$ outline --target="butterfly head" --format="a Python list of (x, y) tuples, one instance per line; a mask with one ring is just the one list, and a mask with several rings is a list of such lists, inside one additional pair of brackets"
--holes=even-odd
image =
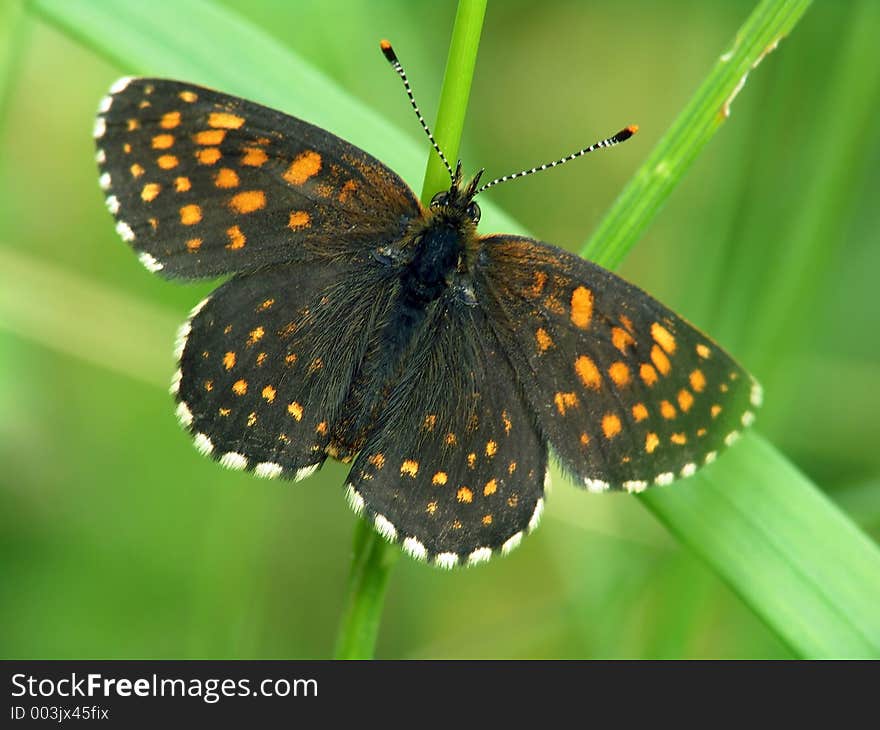
[(469, 220), (474, 226), (479, 222), (481, 214), (480, 206), (473, 200), (477, 192), (479, 182), (484, 170), (479, 170), (473, 178), (466, 183), (463, 182), (461, 161), (459, 161), (453, 174), (449, 190), (441, 191), (434, 195), (430, 203), (431, 210), (451, 218), (462, 220)]

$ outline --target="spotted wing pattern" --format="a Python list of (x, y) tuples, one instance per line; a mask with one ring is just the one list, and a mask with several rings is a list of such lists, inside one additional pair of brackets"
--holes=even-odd
[(264, 106), (212, 90), (175, 81), (143, 78), (119, 80), (101, 103), (94, 132), (101, 183), (108, 208), (117, 220), (117, 231), (138, 253), (143, 265), (168, 277), (206, 277), (254, 270), (272, 263), (357, 258), (381, 242), (399, 239), (410, 220), (422, 214), (420, 204), (406, 184), (396, 174), (363, 151), (324, 130)]
[(623, 489), (635, 492), (693, 474), (700, 465), (710, 462), (751, 423), (762, 396), (760, 386), (715, 343), (644, 292), (598, 266), (566, 252), (531, 239), (501, 235), (483, 238), (484, 256), (477, 277), (481, 292), (478, 296), (515, 368), (517, 378), (536, 415), (542, 432), (565, 467), (591, 490)]
[(178, 417), (193, 435), (197, 448), (230, 468), (253, 470), (258, 476), (300, 479), (324, 463), (333, 425), (376, 324), (389, 303), (389, 288), (369, 279), (369, 271), (340, 264), (305, 269), (297, 265), (278, 265), (254, 275), (236, 275), (195, 309), (180, 331), (178, 350), (180, 366), (171, 385), (178, 402)]
[(445, 295), (430, 314), (412, 348), (412, 358), (389, 397), (383, 417), (352, 466), (347, 487), (349, 501), (357, 513), (364, 513), (387, 539), (398, 541), (410, 555), (446, 568), (485, 561), (496, 551), (506, 552), (516, 546), (524, 534), (536, 526), (542, 510), (547, 455), (531, 413), (520, 394), (513, 371), (482, 311)]

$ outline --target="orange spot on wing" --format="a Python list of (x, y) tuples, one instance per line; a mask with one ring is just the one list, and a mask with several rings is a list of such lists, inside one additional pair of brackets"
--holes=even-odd
[(446, 484), (448, 480), (448, 476), (445, 472), (439, 471), (433, 475), (432, 484), (436, 486), (440, 486)]
[(658, 380), (658, 376), (654, 367), (648, 364), (642, 364), (640, 367), (640, 377), (647, 386), (652, 387)]
[(622, 427), (620, 419), (616, 414), (608, 413), (603, 417), (602, 424), (603, 433), (607, 439), (611, 439), (620, 433)]
[(255, 190), (242, 192), (235, 195), (229, 200), (229, 207), (235, 212), (241, 214), (247, 214), (264, 208), (266, 204), (266, 198), (264, 191)]
[(226, 246), (227, 249), (236, 250), (243, 248), (245, 245), (247, 240), (245, 235), (241, 230), (238, 225), (234, 225), (226, 230), (229, 242)]
[(610, 366), (608, 371), (611, 378), (618, 387), (622, 387), (628, 385), (631, 380), (631, 374), (629, 369), (626, 364), (620, 361), (616, 361)]
[(242, 396), (246, 394), (248, 389), (248, 385), (247, 381), (243, 379), (239, 379), (233, 384), (232, 389), (235, 394), (239, 396)]
[(497, 444), (494, 440), (490, 440), (486, 443), (485, 450), (486, 456), (492, 458), (497, 452)]
[(287, 409), (289, 413), (295, 420), (300, 421), (303, 415), (303, 408), (298, 402), (294, 401), (288, 405)]
[(289, 218), (288, 227), (292, 230), (297, 230), (309, 227), (311, 223), (311, 218), (308, 212), (304, 211), (291, 211)]
[(419, 463), (414, 460), (405, 460), (401, 465), (400, 470), (400, 474), (403, 475), (405, 474), (415, 478), (418, 473), (419, 467)]
[(181, 119), (181, 115), (179, 111), (173, 111), (164, 114), (161, 118), (160, 123), (160, 127), (164, 129), (171, 129), (177, 127), (180, 123)]
[(646, 407), (643, 403), (636, 403), (632, 408), (632, 413), (633, 417), (636, 422), (640, 422), (648, 418), (649, 413)]
[(653, 453), (659, 444), (659, 438), (656, 433), (648, 432), (646, 436), (645, 447), (645, 451), (649, 454)]
[(677, 401), (682, 412), (687, 413), (693, 405), (694, 399), (693, 395), (685, 389), (681, 389), (677, 396)]
[(692, 389), (698, 393), (702, 392), (705, 388), (706, 384), (706, 380), (704, 375), (701, 370), (697, 369), (691, 372), (689, 378)]
[(173, 135), (169, 134), (161, 134), (153, 137), (151, 144), (153, 149), (167, 149), (174, 145), (175, 139)]
[(670, 372), (671, 367), (670, 362), (664, 351), (657, 345), (653, 345), (651, 352), (651, 359), (657, 369), (661, 374), (666, 375)]
[(548, 333), (542, 328), (538, 328), (535, 336), (540, 352), (546, 352), (554, 344), (552, 339)]
[(585, 447), (589, 445), (590, 441), (589, 435), (585, 432), (582, 432), (579, 438), (580, 444)]
[(380, 470), (384, 467), (385, 463), (385, 459), (384, 454), (380, 453), (376, 453), (369, 456), (367, 461), (377, 469)]
[(246, 147), (241, 159), (241, 165), (258, 167), (263, 165), (268, 159), (267, 153), (262, 149), (258, 147)]
[(457, 501), (461, 503), (471, 503), (473, 500), (473, 493), (467, 486), (463, 486), (458, 489), (457, 494)]
[(272, 385), (268, 385), (263, 388), (262, 392), (262, 396), (266, 401), (270, 403), (274, 402), (276, 395), (276, 390)]
[(573, 292), (571, 298), (571, 320), (574, 325), (581, 329), (586, 329), (589, 325), (592, 317), (593, 309), (593, 295), (591, 291), (583, 286), (578, 286)]
[(212, 112), (208, 118), (208, 125), (213, 128), (232, 129), (238, 129), (244, 124), (245, 120), (243, 117), (227, 112)]
[(593, 360), (585, 355), (580, 355), (575, 362), (575, 370), (585, 387), (595, 390), (599, 389), (601, 385), (601, 376), (599, 371)]
[(127, 120), (127, 131), (130, 132), (134, 131), (140, 128), (140, 123), (138, 119), (131, 118)]
[(557, 392), (554, 398), (555, 404), (560, 415), (565, 415), (567, 409), (576, 408), (579, 404), (577, 396), (573, 393), (569, 393)]
[(226, 352), (223, 358), (223, 362), (224, 366), (227, 371), (232, 369), (236, 362), (236, 356), (234, 352), (228, 351), (230, 352)]
[(173, 155), (166, 155), (168, 154), (160, 156), (157, 160), (157, 163), (160, 168), (165, 170), (172, 169), (178, 166), (179, 162), (178, 158)]
[(710, 410), (711, 416), (714, 420), (721, 412), (723, 408), (719, 405), (716, 404), (711, 406)]
[(687, 442), (687, 436), (683, 433), (675, 433), (670, 436), (671, 442), (677, 445), (685, 445)]
[(229, 168), (222, 168), (214, 175), (214, 183), (217, 188), (227, 189), (239, 186), (240, 180), (238, 174), (233, 170)]
[(664, 419), (670, 420), (675, 418), (677, 414), (675, 407), (667, 400), (662, 400), (660, 406), (660, 413)]
[(322, 164), (322, 157), (316, 152), (308, 150), (299, 154), (283, 174), (283, 178), (288, 182), (295, 185), (301, 185), (320, 171)]
[(190, 204), (180, 208), (179, 212), (180, 220), (183, 225), (193, 225), (199, 223), (202, 219), (202, 212), (200, 206), (194, 204)]
[(187, 177), (182, 176), (175, 178), (175, 188), (176, 192), (188, 192), (191, 188), (191, 180)]
[(344, 204), (351, 196), (357, 188), (357, 183), (353, 180), (347, 180), (343, 186), (338, 196), (338, 200)]
[(484, 496), (488, 496), (495, 493), (497, 489), (498, 484), (496, 479), (492, 477), (485, 485), (483, 491)]
[(257, 326), (250, 332), (246, 342), (247, 346), (252, 346), (262, 339), (265, 333), (265, 329), (261, 326)]
[(709, 358), (711, 352), (709, 348), (704, 344), (697, 344), (695, 348), (697, 353), (700, 358), (705, 359)]
[(223, 156), (218, 147), (208, 147), (206, 148), (198, 149), (195, 154), (196, 157), (201, 164), (208, 165), (213, 165)]
[(674, 354), (676, 347), (676, 341), (673, 335), (668, 330), (658, 323), (654, 322), (651, 327), (651, 334), (654, 340), (670, 355)]
[(316, 425), (315, 430), (317, 434), (324, 436), (328, 435), (328, 424), (325, 420)]
[(145, 171), (143, 167), (139, 163), (135, 163), (130, 166), (130, 170), (131, 174), (135, 179), (143, 175)]
[(626, 348), (635, 344), (634, 338), (624, 329), (617, 327), (613, 327), (611, 331), (612, 343), (622, 354), (627, 355)]
[(223, 129), (214, 129), (201, 131), (192, 136), (195, 144), (204, 146), (219, 145), (223, 142), (227, 131)]
[(142, 188), (141, 197), (145, 202), (152, 202), (158, 195), (162, 187), (157, 183), (148, 183)]
[(191, 252), (197, 251), (201, 246), (204, 241), (200, 238), (194, 238), (187, 240), (186, 245), (187, 249)]
[(198, 96), (195, 92), (189, 91), (183, 91), (178, 94), (179, 98), (185, 102), (190, 103), (197, 102)]
[(433, 515), (436, 511), (438, 507), (437, 501), (430, 501), (426, 507), (426, 511), (429, 515)]
[(547, 279), (547, 274), (544, 272), (539, 270), (534, 272), (533, 285), (525, 290), (525, 295), (531, 298), (536, 298), (540, 296)]

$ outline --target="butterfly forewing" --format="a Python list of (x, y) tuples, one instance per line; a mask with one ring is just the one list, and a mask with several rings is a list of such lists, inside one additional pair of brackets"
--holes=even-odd
[(160, 79), (125, 79), (117, 83), (102, 103), (95, 130), (101, 183), (120, 235), (134, 247), (146, 267), (170, 277), (204, 277), (256, 269), (269, 263), (359, 258), (381, 241), (398, 240), (411, 219), (420, 215), (420, 203), (395, 173), (361, 150), (322, 129), (258, 104), (198, 86)]
[(546, 449), (535, 427), (534, 418), (520, 395), (514, 373), (482, 311), (446, 296), (432, 313), (414, 343), (411, 360), (391, 394), (373, 437), (364, 446), (350, 471), (348, 491), (353, 507), (367, 516), (386, 537), (399, 541), (412, 556), (446, 567), (485, 560), (495, 551), (512, 549), (540, 517), (547, 462)]
[(329, 264), (308, 270), (292, 265), (279, 265), (255, 275), (238, 275), (219, 288), (196, 311), (180, 332), (180, 367), (173, 386), (179, 403), (178, 415), (192, 433), (197, 447), (230, 468), (254, 470), (259, 476), (301, 478), (324, 462), (333, 426), (378, 318), (389, 303), (388, 289), (369, 278), (369, 273), (343, 264)]
[(557, 248), (529, 239), (510, 236), (492, 236), (482, 239), (485, 255), (478, 278), (482, 285), (482, 302), (515, 368), (516, 375), (546, 437), (565, 467), (595, 492), (616, 487), (638, 492), (654, 483), (663, 484), (690, 474), (735, 440), (742, 428), (750, 424), (761, 397), (760, 387), (718, 345), (641, 290), (600, 267)]

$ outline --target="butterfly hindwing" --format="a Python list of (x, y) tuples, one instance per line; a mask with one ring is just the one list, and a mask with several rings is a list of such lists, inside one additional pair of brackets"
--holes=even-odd
[(119, 80), (101, 105), (95, 131), (101, 185), (121, 237), (133, 246), (147, 268), (170, 277), (207, 277), (245, 271), (280, 262), (350, 259), (365, 255), (378, 241), (398, 240), (411, 219), (421, 214), (420, 204), (406, 184), (393, 172), (365, 152), (326, 131), (298, 119), (241, 98), (177, 81), (140, 78)]
[(236, 275), (196, 308), (181, 330), (179, 341), (180, 368), (171, 387), (178, 401), (178, 417), (194, 436), (196, 447), (232, 469), (253, 469), (258, 476), (303, 478), (323, 463), (334, 424), (375, 325), (389, 299), (388, 289), (369, 278), (370, 270), (337, 263), (305, 269), (296, 265), (278, 265), (254, 275)]
[(639, 491), (654, 483), (663, 484), (690, 474), (735, 440), (743, 427), (749, 425), (761, 400), (760, 386), (715, 343), (641, 290), (604, 269), (567, 252), (528, 238), (498, 235), (482, 238), (485, 255), (478, 276), (482, 300), (512, 362), (526, 397), (536, 413), (542, 432), (567, 470), (594, 492), (614, 488)]
[(530, 412), (520, 394), (513, 371), (481, 309), (460, 302), (449, 292), (437, 302), (412, 345), (412, 356), (391, 393), (373, 436), (365, 443), (349, 474), (348, 497), (357, 512), (364, 512), (385, 537), (398, 541), (410, 555), (443, 567), (480, 562), (497, 550), (506, 551), (516, 546), (524, 534), (537, 524), (542, 508), (547, 455)]

